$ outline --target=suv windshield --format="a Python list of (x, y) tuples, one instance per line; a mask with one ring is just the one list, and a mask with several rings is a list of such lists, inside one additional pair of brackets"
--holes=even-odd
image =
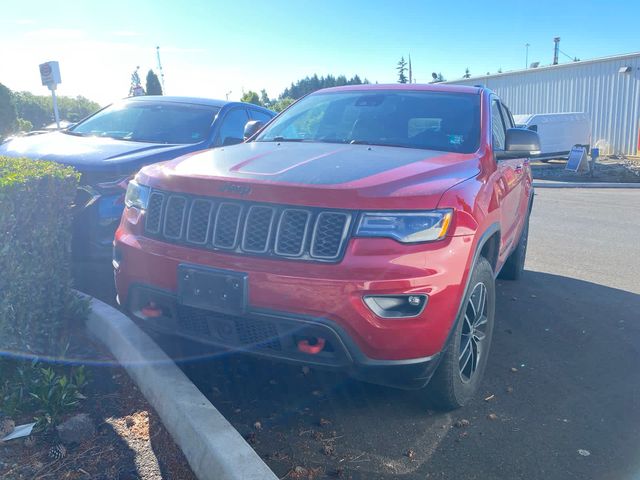
[(360, 91), (321, 93), (308, 96), (291, 107), (265, 129), (255, 141), (298, 141), (382, 145), (465, 153), (472, 153), (478, 149), (480, 134), (480, 95), (426, 91), (389, 91)]
[(74, 135), (108, 137), (116, 139), (141, 142), (168, 144), (191, 144), (201, 142), (208, 137), (212, 123), (219, 109), (215, 107), (191, 104), (141, 102), (122, 102), (111, 105), (86, 120), (71, 128), (68, 132)]

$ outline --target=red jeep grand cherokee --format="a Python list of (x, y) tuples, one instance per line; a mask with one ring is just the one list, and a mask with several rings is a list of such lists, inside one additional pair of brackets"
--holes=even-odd
[[(243, 144), (197, 153), (143, 168), (129, 185), (123, 217), (115, 238), (114, 265), (119, 301), (132, 315), (158, 331), (253, 354), (345, 371), (363, 380), (404, 388), (425, 388), (441, 408), (453, 408), (466, 404), (477, 388), (486, 365), (494, 324), (496, 275), (515, 279), (522, 273), (533, 194), (528, 156), (540, 148), (537, 133), (514, 128), (512, 116), (497, 96), (485, 88), (433, 85), (367, 85), (323, 90), (301, 99)], [(247, 131), (263, 126), (250, 122)]]

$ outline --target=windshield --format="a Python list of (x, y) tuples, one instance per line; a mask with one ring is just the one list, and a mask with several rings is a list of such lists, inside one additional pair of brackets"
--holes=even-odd
[(219, 109), (215, 107), (194, 104), (139, 102), (120, 102), (107, 107), (93, 116), (73, 127), (66, 132), (74, 135), (108, 137), (121, 140), (166, 144), (189, 144), (198, 143), (208, 138), (213, 121)]
[(471, 153), (478, 149), (480, 134), (480, 96), (472, 94), (446, 93), (430, 91), (390, 91), (358, 91), (315, 94), (305, 98), (290, 108), (271, 124), (256, 140), (261, 141), (297, 141), (383, 145), (464, 153)]

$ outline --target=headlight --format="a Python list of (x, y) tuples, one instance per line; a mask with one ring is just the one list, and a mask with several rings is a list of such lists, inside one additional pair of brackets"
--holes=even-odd
[(360, 237), (384, 237), (391, 238), (403, 243), (424, 242), (439, 240), (444, 238), (450, 225), (453, 213), (451, 209), (401, 213), (397, 212), (367, 212), (362, 214), (355, 234)]
[(135, 207), (139, 209), (143, 210), (147, 208), (150, 192), (150, 187), (138, 184), (135, 180), (131, 180), (128, 185), (125, 197), (125, 203), (126, 207)]

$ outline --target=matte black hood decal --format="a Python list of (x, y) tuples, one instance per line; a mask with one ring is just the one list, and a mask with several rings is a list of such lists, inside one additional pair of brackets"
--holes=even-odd
[(359, 145), (342, 145), (317, 143), (301, 144), (280, 144), (269, 142), (254, 142), (245, 144), (208, 151), (184, 159), (175, 166), (176, 173), (185, 174), (208, 175), (233, 179), (246, 179), (297, 184), (326, 185), (347, 183), (378, 174), (413, 163), (447, 155), (446, 153), (425, 150)]

